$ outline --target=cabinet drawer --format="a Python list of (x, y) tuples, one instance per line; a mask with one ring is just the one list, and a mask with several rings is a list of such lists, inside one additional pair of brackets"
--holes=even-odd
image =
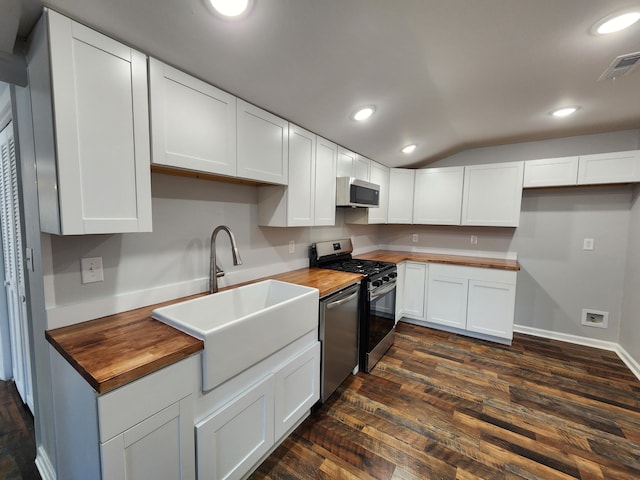
[[(198, 384), (197, 373), (199, 369), (200, 353), (160, 370), (105, 394), (97, 397), (100, 438), (100, 442), (105, 442), (146, 418), (192, 393)], [(171, 385), (170, 389), (165, 387)]]

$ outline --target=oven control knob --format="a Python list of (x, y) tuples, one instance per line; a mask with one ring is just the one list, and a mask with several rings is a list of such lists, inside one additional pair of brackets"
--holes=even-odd
[(389, 278), (395, 278), (397, 277), (397, 273), (396, 272), (392, 272), (388, 274)]
[(381, 286), (383, 282), (381, 281), (383, 280), (376, 280), (372, 282), (373, 286), (377, 287)]
[(383, 276), (382, 279), (384, 282), (388, 282), (390, 279), (390, 277), (388, 276)]

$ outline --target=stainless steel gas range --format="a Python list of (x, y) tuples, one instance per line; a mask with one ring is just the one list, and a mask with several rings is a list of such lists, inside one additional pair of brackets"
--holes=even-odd
[(359, 305), (359, 369), (368, 373), (393, 343), (395, 330), (395, 313), (397, 270), (396, 264), (371, 260), (356, 259), (352, 257), (353, 247), (350, 239), (344, 239), (326, 242), (318, 242), (310, 247), (310, 266), (362, 274), (364, 276), (361, 282)]

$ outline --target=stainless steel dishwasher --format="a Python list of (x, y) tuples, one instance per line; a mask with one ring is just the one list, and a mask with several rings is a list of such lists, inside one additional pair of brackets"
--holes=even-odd
[(320, 299), (320, 309), (319, 338), (321, 342), (321, 402), (324, 403), (343, 381), (355, 368), (358, 364), (358, 316), (359, 284), (355, 284), (338, 292)]

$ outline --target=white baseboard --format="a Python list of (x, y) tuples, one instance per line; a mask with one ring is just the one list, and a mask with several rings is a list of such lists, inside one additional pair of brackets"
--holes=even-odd
[(57, 480), (57, 476), (48, 456), (45, 450), (40, 446), (37, 448), (37, 452), (35, 462), (37, 468), (42, 479), (43, 480)]
[(621, 359), (638, 379), (640, 380), (640, 363), (633, 358), (622, 346), (618, 345), (616, 352)]
[(640, 364), (621, 346), (615, 342), (599, 340), (575, 335), (556, 332), (520, 325), (514, 325), (514, 332), (525, 334), (587, 346), (615, 352), (637, 378), (640, 380)]

